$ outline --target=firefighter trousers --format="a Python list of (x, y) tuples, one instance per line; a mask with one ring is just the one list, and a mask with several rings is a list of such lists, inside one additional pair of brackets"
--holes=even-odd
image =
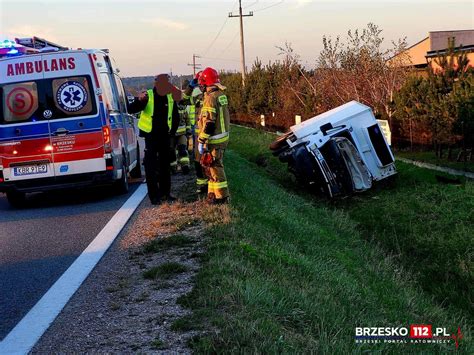
[(201, 156), (199, 153), (197, 144), (193, 145), (194, 151), (194, 164), (196, 176), (196, 181), (197, 189), (202, 192), (207, 192), (208, 183), (208, 179), (200, 163)]
[(170, 162), (170, 166), (172, 171), (176, 172), (179, 164), (182, 170), (185, 166), (189, 172), (190, 159), (188, 155), (187, 148), (187, 139), (186, 135), (179, 135), (174, 138), (171, 142), (170, 147), (170, 156), (171, 154)]
[(212, 198), (212, 193), (216, 199), (223, 199), (229, 197), (229, 191), (223, 163), (225, 148), (219, 147), (213, 147), (212, 145), (208, 147), (211, 154), (213, 158), (213, 161), (210, 167), (204, 169), (209, 181), (208, 184), (208, 196)]

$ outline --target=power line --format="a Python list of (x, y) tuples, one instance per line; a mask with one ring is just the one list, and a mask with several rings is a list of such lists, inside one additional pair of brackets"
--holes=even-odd
[(209, 45), (204, 52), (204, 54), (205, 56), (216, 41), (220, 35), (223, 29), (227, 23), (228, 21), (228, 19), (226, 19), (220, 29), (217, 33), (216, 35), (212, 41)]
[[(227, 23), (229, 18), (226, 18), (226, 19), (219, 30), (216, 35), (212, 41), (203, 53), (206, 55), (210, 49), (214, 44), (222, 32), (224, 28)], [(237, 0), (232, 9), (234, 9), (236, 4), (238, 0)]]
[(254, 12), (258, 12), (263, 11), (276, 6), (280, 5), (285, 1), (283, 0), (279, 1), (281, 2), (275, 3), (266, 7), (261, 8), (256, 10), (254, 10)]
[(217, 60), (226, 61), (238, 62), (241, 60), (231, 59), (224, 58), (210, 57), (199, 57), (203, 59)]
[(239, 35), (239, 31), (238, 33), (237, 31), (235, 35), (226, 47), (221, 51), (220, 55), (221, 55), (227, 51), (234, 42), (238, 36)]
[(249, 5), (248, 5), (242, 8), (245, 9), (246, 9), (253, 6), (259, 2), (259, 0), (257, 0), (255, 1)]

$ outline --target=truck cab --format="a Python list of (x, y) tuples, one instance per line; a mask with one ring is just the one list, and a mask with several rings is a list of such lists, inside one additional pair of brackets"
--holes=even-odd
[(287, 163), (290, 171), (294, 174), (299, 182), (320, 192), (329, 197), (343, 196), (370, 189), (374, 182), (388, 178), (396, 173), (394, 157), (378, 123), (369, 107), (358, 102), (352, 101), (343, 105), (321, 114), (291, 127), (289, 132), (278, 138), (270, 147), (274, 155), (279, 157), (280, 161)]

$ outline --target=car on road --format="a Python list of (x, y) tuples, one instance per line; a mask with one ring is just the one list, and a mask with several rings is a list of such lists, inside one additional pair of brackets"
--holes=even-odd
[(24, 202), (26, 193), (71, 187), (80, 187), (96, 184), (114, 184), (118, 192), (128, 192), (129, 176), (141, 177), (139, 144), (134, 127), (134, 117), (127, 112), (127, 96), (117, 69), (107, 50), (88, 49), (70, 50), (49, 45), (41, 49), (34, 49), (34, 53), (0, 58), (0, 192), (5, 192), (10, 203), (17, 206)]

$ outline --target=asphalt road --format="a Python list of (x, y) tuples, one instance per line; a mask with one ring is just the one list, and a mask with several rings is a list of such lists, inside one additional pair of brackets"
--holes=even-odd
[(5, 195), (0, 193), (0, 341), (4, 338), (10, 331), (36, 303), (49, 288), (84, 250), (137, 187), (139, 183), (133, 183), (128, 195), (117, 196), (110, 188), (100, 188), (81, 190), (71, 190), (30, 195), (26, 209), (14, 209), (9, 206)]

